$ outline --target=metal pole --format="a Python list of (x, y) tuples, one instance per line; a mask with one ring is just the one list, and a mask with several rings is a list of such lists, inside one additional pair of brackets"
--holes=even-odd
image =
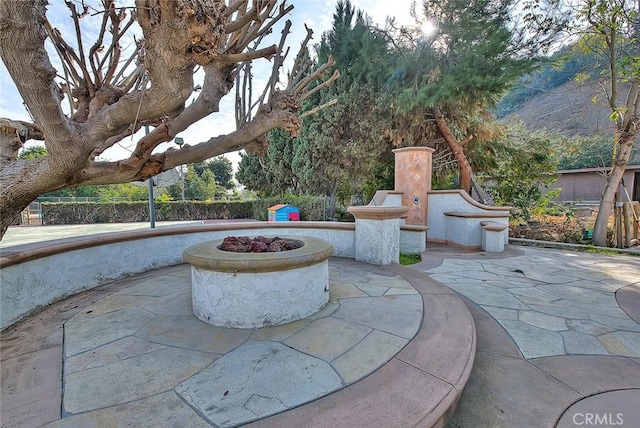
[[(152, 229), (155, 228), (155, 210), (153, 190), (153, 176), (148, 179), (149, 208), (150, 218), (150, 226)], [(145, 125), (145, 135), (149, 135), (149, 127)]]
[[(184, 165), (180, 165), (181, 190), (181, 198), (183, 202), (185, 200), (184, 179), (184, 173), (185, 175), (184, 169)], [(174, 139), (175, 145), (176, 143), (180, 149), (182, 147), (184, 143), (184, 139), (181, 137), (175, 137)]]
[(323, 221), (326, 221), (326, 195), (324, 195), (323, 198)]
[(184, 165), (181, 165), (180, 167), (181, 185), (181, 198), (183, 202), (185, 200), (185, 196), (184, 177)]
[(153, 187), (153, 177), (148, 178), (149, 200), (149, 204), (150, 222), (150, 226), (151, 228), (155, 228), (155, 208), (154, 204)]

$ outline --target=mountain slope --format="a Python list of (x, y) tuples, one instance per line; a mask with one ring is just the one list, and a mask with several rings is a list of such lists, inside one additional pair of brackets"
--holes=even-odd
[[(505, 117), (503, 122), (513, 118), (519, 118), (531, 132), (544, 131), (553, 135), (561, 135), (566, 137), (599, 135), (604, 136), (613, 136), (613, 125), (609, 119), (611, 113), (606, 103), (605, 89), (601, 81), (591, 80), (579, 84), (571, 81), (539, 94), (530, 100), (522, 104), (517, 110)], [(624, 102), (624, 97), (628, 89), (628, 85), (621, 85), (619, 89), (619, 103)]]

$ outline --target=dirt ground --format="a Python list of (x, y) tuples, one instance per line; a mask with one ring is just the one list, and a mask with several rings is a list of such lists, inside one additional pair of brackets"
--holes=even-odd
[(557, 242), (588, 244), (592, 242), (587, 232), (593, 230), (593, 226), (595, 222), (595, 216), (585, 217), (577, 217), (555, 216), (546, 215), (537, 218), (526, 224), (511, 224), (509, 230), (509, 236), (515, 238), (521, 238)]

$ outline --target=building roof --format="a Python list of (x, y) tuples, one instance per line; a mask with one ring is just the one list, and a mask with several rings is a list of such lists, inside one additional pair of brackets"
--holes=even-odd
[[(612, 167), (598, 167), (596, 168), (586, 168), (576, 169), (558, 170), (557, 173), (560, 174), (581, 173), (594, 172), (600, 172), (607, 171)], [(626, 170), (640, 170), (640, 165), (627, 165)]]
[[(285, 207), (290, 207), (290, 205), (286, 204), (278, 204), (268, 208), (269, 211), (276, 211)], [(293, 207), (291, 208), (296, 208), (294, 207)]]

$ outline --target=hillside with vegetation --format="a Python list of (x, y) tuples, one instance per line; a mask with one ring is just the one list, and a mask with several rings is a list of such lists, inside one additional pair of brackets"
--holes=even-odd
[[(575, 47), (569, 47), (555, 55), (534, 73), (522, 77), (516, 84), (513, 90), (506, 95), (496, 107), (495, 114), (502, 123), (521, 122), (529, 132), (542, 133), (549, 137), (552, 142), (551, 146), (561, 170), (610, 166), (613, 158), (613, 139), (616, 125), (610, 120), (610, 110), (607, 104), (605, 91), (608, 86), (604, 78), (606, 71), (593, 55), (582, 52)], [(630, 164), (640, 164), (640, 151), (636, 148), (632, 154)], [(629, 84), (621, 83), (620, 90), (621, 97), (628, 92)], [(625, 100), (619, 99), (620, 105)]]

